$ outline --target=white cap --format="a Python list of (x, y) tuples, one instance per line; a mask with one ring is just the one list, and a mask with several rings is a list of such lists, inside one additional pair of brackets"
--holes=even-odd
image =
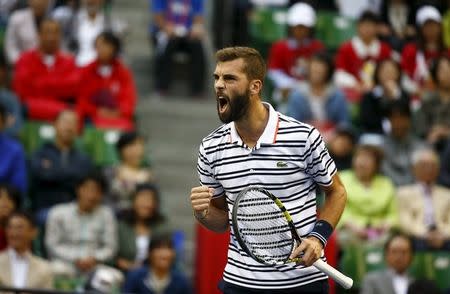
[(416, 23), (418, 26), (422, 26), (426, 21), (430, 20), (435, 21), (439, 23), (441, 23), (441, 16), (439, 12), (435, 7), (427, 5), (422, 7), (417, 11), (416, 18)]
[(287, 23), (290, 27), (291, 26), (303, 25), (307, 27), (312, 27), (315, 25), (316, 21), (316, 14), (313, 8), (309, 5), (305, 3), (297, 3), (295, 4), (289, 8), (287, 15)]

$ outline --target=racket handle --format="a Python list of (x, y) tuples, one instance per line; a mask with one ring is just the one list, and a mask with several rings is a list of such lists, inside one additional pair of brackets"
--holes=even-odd
[(315, 267), (327, 275), (339, 284), (344, 288), (346, 289), (350, 289), (351, 288), (353, 284), (353, 280), (336, 269), (319, 258), (313, 265)]

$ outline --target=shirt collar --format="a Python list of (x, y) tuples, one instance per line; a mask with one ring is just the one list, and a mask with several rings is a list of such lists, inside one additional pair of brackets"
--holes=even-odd
[(363, 58), (370, 58), (368, 57), (376, 58), (379, 54), (381, 48), (380, 41), (376, 39), (372, 41), (370, 45), (366, 45), (358, 36), (355, 36), (352, 40), (352, 45), (358, 57)]
[(92, 20), (89, 16), (87, 11), (88, 10), (84, 9), (79, 12), (79, 21), (82, 22), (88, 22), (92, 24), (98, 25), (104, 22), (104, 15), (101, 11), (97, 12), (96, 18)]
[[(271, 144), (275, 143), (278, 130), (279, 120), (279, 115), (272, 106), (268, 103), (262, 102), (265, 107), (269, 110), (269, 118), (266, 126), (263, 133), (256, 143), (255, 149), (257, 149), (263, 144)], [(230, 128), (230, 139), (231, 143), (236, 143), (240, 145), (244, 146), (244, 142), (238, 133), (234, 121), (229, 124)]]

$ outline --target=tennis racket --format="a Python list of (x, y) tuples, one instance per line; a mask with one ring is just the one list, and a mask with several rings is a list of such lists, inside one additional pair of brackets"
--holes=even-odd
[[(287, 264), (302, 261), (299, 257), (292, 259), (289, 258), (294, 249), (301, 243), (301, 238), (297, 232), (295, 226), (289, 213), (281, 201), (275, 196), (263, 188), (257, 187), (247, 187), (238, 194), (233, 207), (232, 218), (232, 224), (235, 236), (242, 249), (251, 257), (260, 263), (273, 266)], [(347, 290), (353, 286), (353, 280), (326, 263), (319, 259), (312, 265), (333, 279)]]

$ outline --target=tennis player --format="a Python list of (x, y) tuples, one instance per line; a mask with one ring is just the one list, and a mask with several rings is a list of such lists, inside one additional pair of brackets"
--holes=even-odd
[[(291, 214), (300, 236), (306, 238), (290, 257), (302, 256), (303, 263), (294, 266), (290, 265), (272, 266), (262, 265), (247, 255), (240, 247), (235, 239), (232, 230), (228, 251), (228, 258), (223, 277), (223, 290), (225, 294), (247, 293), (328, 293), (328, 284), (326, 275), (311, 266), (319, 257), (324, 260), (323, 249), (342, 213), (346, 202), (346, 192), (337, 174), (335, 165), (326, 148), (319, 132), (313, 127), (277, 112), (267, 103), (261, 101), (261, 94), (266, 68), (263, 58), (255, 49), (244, 47), (232, 47), (219, 50), (216, 54), (217, 63), (214, 73), (216, 99), (218, 116), (224, 124), (203, 139), (199, 150), (197, 170), (200, 178), (201, 186), (192, 188), (190, 198), (195, 218), (205, 227), (216, 232), (225, 232), (230, 227), (231, 213), (234, 199), (241, 190), (250, 185), (258, 185), (268, 190), (279, 198)], [(325, 192), (326, 200), (317, 220), (316, 190), (318, 186)]]

